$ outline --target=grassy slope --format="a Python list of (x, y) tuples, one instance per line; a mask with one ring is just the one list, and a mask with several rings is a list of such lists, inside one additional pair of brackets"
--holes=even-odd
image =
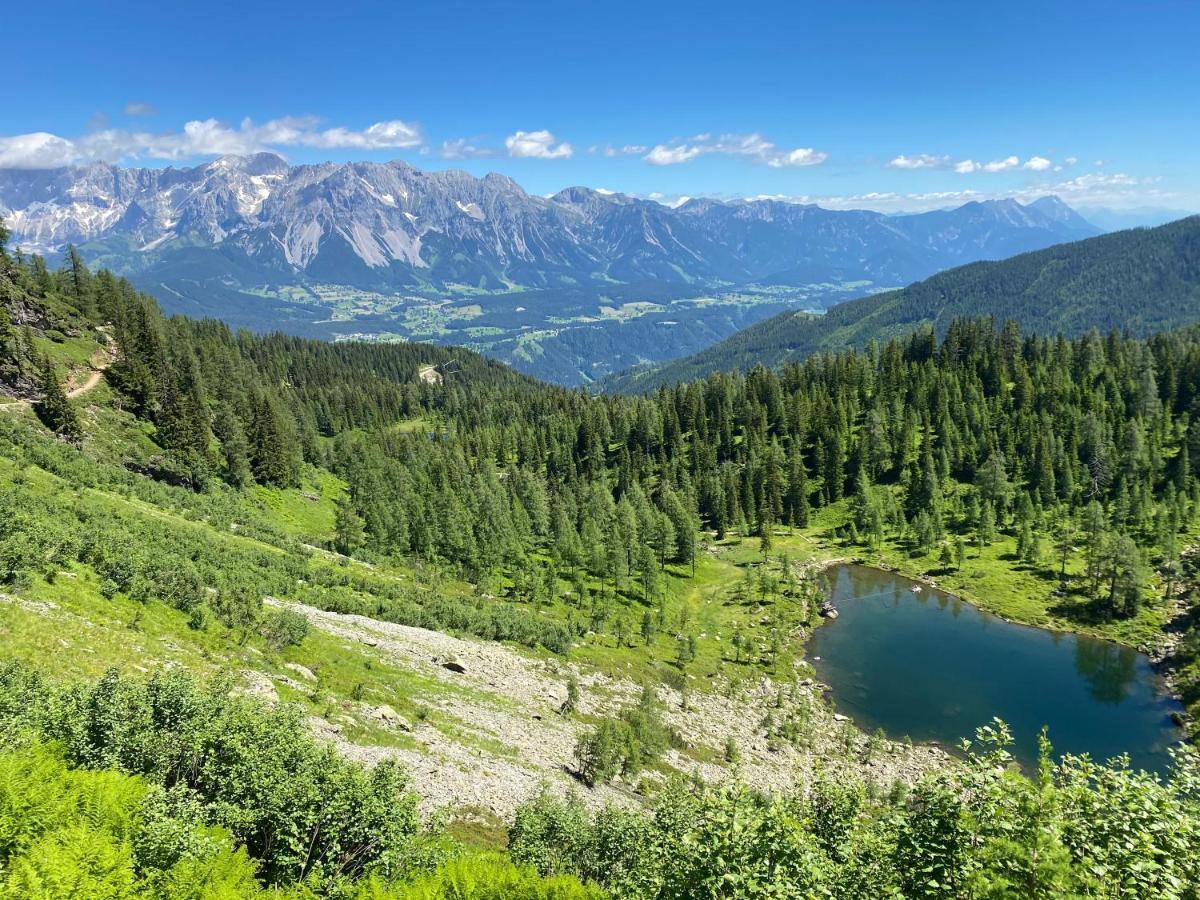
[[(88, 565), (74, 564), (68, 569), (12, 591), (0, 605), (0, 628), (6, 655), (30, 662), (55, 677), (95, 676), (112, 666), (127, 672), (179, 666), (202, 673), (259, 673), (271, 681), (278, 696), (342, 727), (345, 738), (364, 744), (411, 746), (404, 734), (379, 725), (368, 713), (381, 703), (393, 707), (405, 721), (430, 724), (458, 743), (475, 740), (434, 707), (451, 690), (447, 683), (383, 664), (360, 646), (313, 630), (301, 646), (272, 652), (258, 634), (234, 633), (212, 620), (202, 629), (191, 628), (186, 614), (158, 602), (138, 603), (122, 594), (104, 596), (99, 577)], [(326, 546), (332, 536), (335, 503), (345, 485), (327, 472), (308, 468), (300, 488), (254, 488), (240, 494), (218, 485), (206, 501), (218, 504), (222, 514), (212, 520), (196, 502), (204, 499), (185, 490), (160, 486), (172, 502), (161, 503), (113, 490), (76, 484), (17, 457), (0, 456), (0, 491), (10, 490), (18, 479), (24, 490), (49, 497), (78, 493), (107, 521), (151, 521), (156, 529), (167, 529), (181, 541), (227, 546), (232, 551), (264, 553), (283, 562), (301, 557), (310, 571), (355, 571), (373, 578), (428, 582), (438, 592), (467, 597), (473, 586), (385, 559), (367, 563), (306, 549)], [(697, 659), (686, 667), (694, 680), (721, 671), (730, 633), (738, 622), (751, 631), (758, 604), (741, 604), (728, 587), (743, 576), (742, 565), (724, 557), (735, 545), (699, 559), (696, 579), (681, 567), (669, 566), (661, 581), (672, 620), (647, 647), (637, 634), (645, 606), (622, 595), (614, 605), (614, 613), (626, 617), (632, 646), (616, 647), (609, 633), (582, 638), (571, 659), (587, 668), (639, 681), (682, 683), (675, 623), (681, 606), (688, 607), (688, 632), (699, 635)], [(86, 431), (83, 453), (102, 468), (157, 452), (146, 425), (113, 408), (111, 391), (103, 384), (77, 403)], [(561, 622), (583, 614), (560, 600), (540, 607), (541, 614)], [(299, 664), (317, 674), (317, 684), (301, 684), (285, 663)], [(36, 432), (41, 426), (28, 408), (6, 413)], [(549, 660), (552, 654), (514, 647), (526, 655)], [(589, 578), (590, 589), (599, 592), (600, 582)]]
[[(30, 661), (58, 676), (96, 675), (110, 666), (137, 671), (177, 665), (202, 673), (258, 673), (280, 697), (341, 728), (346, 738), (357, 743), (418, 749), (405, 732), (384, 726), (370, 715), (371, 708), (387, 703), (406, 720), (426, 722), (452, 741), (497, 750), (486, 736), (469, 733), (437, 707), (455, 691), (454, 685), (385, 663), (359, 645), (314, 630), (301, 646), (273, 652), (257, 634), (237, 635), (212, 622), (203, 629), (190, 628), (184, 614), (159, 603), (140, 604), (121, 595), (105, 597), (95, 573), (86, 566), (75, 566), (49, 581), (40, 577), (0, 606), (0, 635), (7, 655)], [(791, 671), (807, 629), (820, 623), (785, 591), (764, 597), (758, 585), (759, 540), (731, 538), (704, 546), (693, 579), (685, 569), (669, 565), (661, 583), (670, 617), (647, 645), (637, 632), (645, 609), (630, 586), (613, 611), (627, 621), (629, 641), (618, 648), (610, 632), (583, 637), (570, 655), (577, 665), (637, 681), (663, 682), (700, 691), (763, 671)], [(1072, 599), (1053, 596), (1057, 582), (1053, 569), (1031, 570), (1010, 560), (1013, 541), (1008, 535), (978, 554), (973, 548), (961, 572), (941, 572), (935, 556), (913, 556), (893, 541), (873, 553), (837, 541), (832, 534), (848, 520), (844, 504), (819, 511), (810, 527), (796, 533), (776, 532), (770, 567), (773, 578), (782, 581), (781, 554), (790, 558), (793, 575), (799, 566), (859, 555), (917, 577), (936, 577), (939, 584), (986, 609), (1020, 622), (1086, 631), (1133, 645), (1150, 646), (1160, 633), (1163, 612), (1149, 607), (1133, 621), (1104, 623), (1081, 621)], [(90, 499), (113, 515), (150, 519), (195, 540), (257, 550), (281, 557), (299, 552), (312, 570), (344, 568), (407, 581), (426, 576), (395, 562), (377, 561), (373, 567), (325, 553), (307, 553), (300, 544), (324, 546), (332, 534), (334, 505), (345, 486), (331, 474), (309, 469), (299, 489), (256, 488), (241, 494), (218, 487), (218, 497), (244, 527), (235, 533), (190, 510), (191, 494), (172, 488), (170, 506), (96, 488), (83, 488)], [(77, 401), (87, 432), (84, 452), (101, 465), (119, 466), (127, 457), (146, 457), (156, 452), (149, 427), (121, 412), (104, 383)], [(100, 334), (83, 333), (60, 342), (45, 340), (45, 347), (64, 371), (76, 378), (101, 346)], [(40, 468), (0, 457), (0, 491), (19, 477), (49, 495), (79, 489)], [(544, 605), (539, 612), (560, 622), (583, 614), (560, 599)], [(469, 597), (472, 586), (435, 575), (435, 590)], [(679, 662), (680, 633), (696, 636), (696, 659), (684, 665)], [(781, 660), (771, 663), (771, 632), (776, 628), (789, 638)], [(733, 662), (732, 634), (740, 629), (749, 647), (743, 662)], [(315, 684), (298, 677), (286, 664), (301, 665), (317, 675)], [(31, 411), (7, 410), (38, 429)], [(421, 430), (430, 423), (410, 422), (396, 428)], [(497, 697), (467, 697), (460, 698), (497, 702)], [(265, 541), (251, 535), (279, 536)]]
[[(589, 635), (573, 653), (579, 660), (607, 672), (672, 681), (679, 678), (677, 634), (690, 633), (697, 637), (697, 658), (687, 671), (707, 675), (729, 668), (731, 634), (740, 625), (748, 635), (760, 628), (765, 604), (754, 586), (746, 597), (746, 575), (761, 559), (757, 538), (731, 538), (717, 545), (709, 541), (699, 555), (695, 579), (686, 568), (668, 564), (661, 586), (669, 612), (668, 621), (647, 646), (638, 633), (643, 614), (658, 604), (644, 605), (630, 584), (611, 610), (627, 621), (629, 645), (618, 648), (611, 634)], [(774, 576), (781, 577), (777, 558), (785, 553), (796, 566), (824, 559), (860, 556), (915, 577), (936, 577), (938, 583), (989, 610), (1020, 622), (1084, 631), (1136, 646), (1151, 646), (1159, 634), (1164, 615), (1161, 608), (1148, 606), (1131, 621), (1092, 622), (1081, 616), (1084, 602), (1077, 596), (1056, 597), (1057, 575), (1052, 560), (1036, 570), (1014, 561), (1012, 536), (1005, 535), (981, 552), (972, 546), (962, 570), (943, 572), (935, 554), (915, 556), (894, 540), (874, 551), (834, 539), (833, 532), (849, 522), (846, 503), (818, 511), (810, 527), (793, 536), (779, 530), (772, 551)], [(299, 489), (255, 488), (240, 495), (222, 488), (222, 496), (235, 505), (237, 521), (310, 545), (324, 546), (332, 535), (334, 503), (345, 486), (329, 473), (310, 469)], [(103, 385), (87, 396), (83, 414), (88, 429), (87, 454), (114, 463), (128, 456), (155, 452), (145, 425), (110, 408), (108, 389)], [(127, 514), (160, 518), (196, 531), (197, 539), (225, 541), (281, 552), (277, 547), (195, 521), (194, 517), (130, 497), (94, 491), (103, 501)], [(543, 615), (564, 622), (584, 614), (559, 600), (540, 607)], [(787, 629), (808, 624), (807, 614), (782, 596)], [(468, 596), (471, 586), (442, 579), (439, 589)], [(33, 468), (34, 477), (47, 479), (46, 490), (70, 489), (49, 474)], [(10, 461), (0, 459), (0, 479), (11, 478), (16, 469)], [(335, 565), (337, 558), (314, 554), (308, 565)], [(413, 571), (390, 564), (396, 578), (412, 578)], [(1073, 559), (1067, 572), (1078, 573), (1082, 561)], [(601, 588), (596, 579), (587, 579), (593, 592)], [(687, 606), (686, 623), (681, 625), (680, 609)], [(18, 413), (33, 422), (31, 412)]]

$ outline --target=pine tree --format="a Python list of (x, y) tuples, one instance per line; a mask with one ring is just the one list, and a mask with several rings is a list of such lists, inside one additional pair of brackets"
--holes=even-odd
[(1084, 529), (1087, 545), (1087, 574), (1094, 594), (1098, 589), (1101, 579), (1101, 559), (1106, 537), (1106, 522), (1103, 510), (1099, 503), (1093, 499), (1084, 509)]
[(254, 412), (251, 434), (251, 464), (255, 479), (261, 483), (285, 487), (292, 486), (297, 479), (294, 451), (281, 414), (271, 398), (260, 394), (254, 401)]
[(994, 515), (1004, 520), (1012, 489), (1009, 480), (1004, 456), (996, 450), (989, 454), (975, 481), (982, 501), (989, 503), (992, 507)]
[(981, 552), (983, 547), (991, 544), (995, 539), (995, 515), (992, 503), (985, 500), (981, 505), (977, 533), (978, 544)]
[(1078, 532), (1072, 520), (1067, 516), (1063, 516), (1058, 525), (1055, 535), (1054, 547), (1056, 555), (1060, 562), (1060, 580), (1066, 580), (1066, 568), (1070, 555), (1074, 550), (1074, 545), (1078, 536)]
[(337, 551), (345, 555), (351, 555), (363, 546), (366, 536), (364, 523), (349, 497), (341, 496), (337, 501), (335, 508), (334, 544)]
[(96, 315), (95, 302), (92, 289), (92, 279), (75, 246), (72, 244), (68, 246), (67, 263), (67, 272), (70, 289), (78, 307), (85, 315), (91, 318)]
[(648, 646), (652, 643), (655, 633), (653, 618), (650, 611), (646, 610), (643, 614), (640, 631), (644, 644)]
[(49, 355), (44, 354), (41, 359), (38, 383), (42, 398), (36, 403), (36, 412), (44, 424), (54, 432), (72, 441), (78, 440), (81, 436), (81, 428), (77, 414), (59, 381), (57, 373)]
[(244, 488), (252, 482), (253, 476), (250, 466), (249, 448), (245, 433), (240, 420), (227, 406), (219, 405), (214, 422), (214, 431), (221, 445), (221, 453), (225, 467), (225, 478), (233, 487)]
[(954, 555), (950, 543), (943, 542), (941, 546), (941, 551), (939, 557), (939, 564), (943, 570), (949, 570), (954, 562)]

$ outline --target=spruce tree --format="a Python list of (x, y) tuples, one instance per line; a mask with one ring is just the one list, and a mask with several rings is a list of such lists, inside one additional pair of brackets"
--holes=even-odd
[(364, 523), (350, 499), (346, 495), (338, 498), (335, 508), (335, 518), (334, 541), (335, 548), (340, 554), (351, 555), (363, 546), (366, 537)]
[(249, 449), (245, 433), (240, 420), (227, 406), (222, 405), (218, 407), (214, 423), (214, 430), (221, 445), (221, 455), (224, 461), (224, 476), (232, 487), (243, 488), (252, 483), (253, 477), (250, 466)]
[(38, 381), (41, 397), (36, 404), (36, 410), (39, 417), (46, 426), (58, 434), (73, 441), (81, 437), (80, 423), (77, 414), (59, 381), (57, 373), (48, 354), (42, 355)]

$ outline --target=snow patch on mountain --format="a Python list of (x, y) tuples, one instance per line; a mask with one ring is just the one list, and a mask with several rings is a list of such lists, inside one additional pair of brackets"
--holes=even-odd
[(510, 178), (492, 173), (480, 179), (458, 170), (423, 172), (402, 161), (290, 166), (272, 153), (226, 158), (191, 168), (123, 168), (103, 163), (51, 170), (0, 170), (0, 211), (13, 233), (13, 245), (39, 253), (59, 251), (69, 243), (106, 242), (105, 262), (120, 269), (122, 254), (139, 253), (127, 260), (130, 271), (170, 262), (179, 247), (188, 247), (190, 273), (196, 272), (196, 250), (216, 249), (206, 266), (227, 285), (257, 265), (256, 285), (294, 277), (279, 272), (277, 255), (301, 273), (322, 258), (321, 278), (383, 289), (394, 285), (468, 283), (501, 290), (516, 284), (537, 287), (580, 285), (594, 279), (630, 282), (649, 280), (799, 285), (864, 279), (883, 284), (908, 283), (947, 267), (979, 259), (1000, 257), (1098, 233), (1063, 203), (1050, 197), (1029, 205), (997, 200), (923, 214), (889, 216), (867, 211), (839, 211), (769, 199), (753, 202), (692, 199), (673, 208), (647, 200), (575, 186), (547, 198), (528, 194)]
[(473, 202), (465, 204), (456, 200), (456, 205), (459, 210), (477, 221), (482, 221), (485, 217), (483, 212), (478, 203)]

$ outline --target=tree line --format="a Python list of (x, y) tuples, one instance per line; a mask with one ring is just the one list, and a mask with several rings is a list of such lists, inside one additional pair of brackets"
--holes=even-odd
[[(161, 453), (147, 473), (203, 491), (214, 483), (296, 486), (305, 466), (323, 467), (345, 479), (350, 491), (338, 509), (337, 547), (442, 560), (479, 580), (499, 571), (534, 572), (527, 591), (562, 592), (574, 572), (585, 571), (611, 594), (653, 605), (663, 566), (694, 564), (696, 530), (759, 536), (767, 552), (777, 526), (805, 527), (816, 509), (841, 503), (851, 506), (851, 538), (870, 545), (898, 535), (919, 551), (939, 550), (947, 566), (1006, 531), (1017, 536), (1021, 557), (1064, 560), (1082, 545), (1089, 588), (1109, 616), (1131, 616), (1144, 598), (1148, 561), (1178, 569), (1178, 536), (1193, 519), (1198, 491), (1192, 461), (1200, 451), (1200, 336), (1194, 328), (1138, 340), (1092, 332), (1075, 339), (1023, 336), (1015, 324), (983, 319), (953, 320), (940, 340), (930, 328), (859, 351), (819, 354), (776, 371), (718, 374), (642, 397), (594, 396), (539, 384), (466, 351), (411, 345), (336, 344), (234, 331), (217, 322), (163, 317), (152, 300), (108, 272), (91, 273), (73, 252), (62, 269), (51, 272), (40, 258), (4, 255), (10, 325), (17, 300), (31, 306), (55, 297), (87, 321), (109, 323), (119, 352), (107, 375), (126, 408), (151, 423)], [(420, 365), (446, 366), (441, 384), (417, 378)], [(43, 407), (71, 406), (47, 388)]]

